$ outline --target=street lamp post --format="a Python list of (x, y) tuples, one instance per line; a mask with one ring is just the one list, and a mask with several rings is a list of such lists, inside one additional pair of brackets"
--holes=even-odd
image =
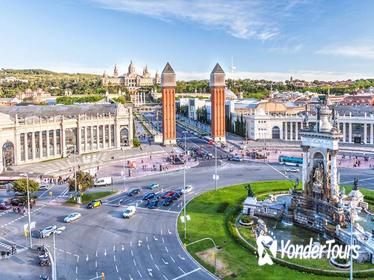
[(350, 256), (350, 280), (353, 280), (353, 255), (352, 251), (353, 245), (353, 226), (355, 218), (355, 217), (357, 214), (357, 210), (353, 205), (351, 201), (350, 217), (351, 221), (350, 230), (351, 235), (350, 236), (350, 249), (351, 247)]
[[(183, 181), (184, 182), (183, 185), (184, 186), (183, 188), (185, 192), (186, 188), (186, 167), (187, 155), (186, 138), (187, 131), (183, 131), (184, 137), (184, 145), (185, 155), (184, 164)], [(184, 214), (184, 239), (186, 239), (187, 224), (186, 213), (186, 193), (184, 193), (183, 196)]]
[[(30, 201), (29, 184), (29, 173), (25, 172), (27, 173), (21, 174), (21, 176), (26, 176), (26, 187), (27, 195), (28, 217), (28, 224), (29, 238), (29, 242), (30, 248), (31, 250), (33, 245), (32, 243), (31, 226), (31, 220)], [(31, 172), (30, 172), (31, 175), (33, 173)]]
[(54, 263), (53, 261), (54, 269), (54, 274), (53, 272), (54, 276), (53, 279), (57, 280), (57, 267), (56, 252), (56, 245), (55, 234), (55, 230), (53, 233), (53, 255)]
[(29, 239), (30, 247), (32, 250), (32, 242), (31, 225), (31, 219), (30, 202), (29, 185), (29, 178), (28, 173), (26, 173), (27, 183), (27, 191), (28, 207), (28, 221), (29, 235)]

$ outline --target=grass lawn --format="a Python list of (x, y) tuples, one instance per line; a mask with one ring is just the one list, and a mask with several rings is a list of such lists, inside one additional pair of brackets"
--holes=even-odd
[[(116, 191), (100, 191), (96, 192), (92, 192), (84, 193), (82, 196), (82, 204), (86, 204), (95, 199), (100, 199), (116, 193)], [(70, 199), (66, 201), (66, 203), (71, 204), (76, 204), (74, 198), (70, 198)]]
[[(178, 219), (178, 229), (182, 242), (186, 244), (207, 237), (213, 238), (218, 247), (222, 247), (217, 254), (217, 258), (226, 265), (231, 275), (226, 276), (222, 279), (276, 279), (299, 279), (308, 280), (327, 279), (332, 280), (345, 278), (339, 277), (333, 277), (321, 276), (304, 273), (274, 264), (273, 266), (258, 266), (257, 257), (249, 252), (233, 240), (230, 237), (225, 226), (225, 219), (230, 212), (243, 202), (247, 194), (245, 187), (246, 183), (237, 185), (205, 193), (194, 199), (187, 206), (187, 212), (191, 219), (187, 225), (187, 237), (184, 241), (184, 225)], [(261, 182), (251, 183), (252, 188), (256, 196), (270, 191), (274, 193), (278, 191), (286, 191), (292, 187), (292, 183), (288, 181), (272, 181), (270, 182)], [(198, 257), (197, 253), (208, 249), (213, 246), (211, 242), (204, 241), (187, 247), (190, 254), (209, 270), (214, 272), (214, 268)], [(221, 213), (223, 208), (222, 204), (227, 204), (226, 210)], [(230, 276), (235, 273), (235, 276)]]

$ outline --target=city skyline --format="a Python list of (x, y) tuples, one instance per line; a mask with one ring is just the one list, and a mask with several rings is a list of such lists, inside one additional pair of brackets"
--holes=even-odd
[(235, 73), (230, 77), (277, 80), (284, 80), (292, 76), (299, 79), (340, 80), (374, 77), (371, 64), (374, 59), (373, 35), (366, 31), (372, 26), (369, 13), (374, 4), (369, 1), (362, 1), (355, 3), (348, 1), (310, 1), (306, 0), (272, 1), (233, 1), (228, 4), (220, 0), (212, 1), (165, 1), (157, 2), (153, 1), (109, 0), (87, 0), (55, 2), (39, 0), (29, 3), (5, 0), (0, 3), (0, 24), (3, 28), (2, 45), (3, 50), (0, 54), (1, 68), (39, 68), (62, 72), (77, 72), (102, 74), (104, 70), (111, 74), (114, 64), (117, 64), (121, 74), (126, 71), (128, 63), (133, 60), (139, 72), (147, 64), (152, 74), (158, 69), (159, 73), (168, 60), (176, 71), (177, 80), (208, 79), (210, 70), (218, 61), (230, 76), (232, 60), (236, 68)]

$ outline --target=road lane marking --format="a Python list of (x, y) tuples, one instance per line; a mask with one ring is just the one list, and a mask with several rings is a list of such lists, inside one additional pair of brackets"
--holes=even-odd
[(104, 256), (108, 255), (107, 254), (106, 248), (104, 251)]
[(162, 274), (164, 279), (167, 280), (169, 279), (163, 274)]
[(117, 265), (115, 265), (115, 267), (118, 274), (119, 271)]
[(124, 251), (124, 245), (122, 243), (122, 251)]
[(157, 264), (154, 264), (157, 270), (160, 271), (160, 270)]
[(134, 256), (133, 251), (131, 248), (131, 252), (132, 258)]
[(113, 257), (114, 262), (116, 262), (116, 256), (114, 254)]
[(169, 263), (162, 258), (163, 263), (166, 265)]
[(162, 238), (162, 242), (165, 243), (163, 236)]
[(165, 249), (167, 253), (169, 252), (167, 247), (165, 245)]
[(97, 268), (98, 264), (97, 265), (97, 261), (95, 261), (95, 268)]
[(158, 241), (158, 238), (155, 236), (153, 236), (155, 241)]
[(147, 245), (147, 249), (150, 250), (150, 247), (148, 243)]
[(152, 270), (151, 268), (147, 268), (148, 274), (152, 277), (153, 277)]
[(143, 278), (143, 277), (139, 270), (137, 270), (138, 273), (141, 278)]
[(172, 279), (173, 280), (177, 280), (189, 275), (201, 269), (200, 267), (198, 268), (197, 268), (189, 272), (183, 274), (177, 277)]
[(185, 274), (185, 272), (179, 265), (178, 267), (180, 271), (181, 269), (181, 272)]
[(134, 266), (137, 266), (135, 259), (133, 259)]
[(178, 254), (178, 256), (180, 259), (184, 261), (185, 259), (185, 258)]
[(129, 274), (129, 280), (133, 280), (132, 276)]
[(171, 260), (175, 263), (175, 261), (173, 257), (171, 256), (170, 255)]
[(150, 252), (150, 256), (153, 261), (153, 256)]

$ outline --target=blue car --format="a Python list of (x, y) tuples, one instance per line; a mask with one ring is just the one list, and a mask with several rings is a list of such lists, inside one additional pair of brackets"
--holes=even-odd
[(147, 208), (151, 209), (157, 207), (158, 205), (159, 200), (157, 196), (152, 199), (148, 200), (147, 204)]
[(146, 194), (145, 194), (142, 199), (142, 200), (146, 201), (144, 200), (149, 200), (154, 198), (156, 195), (155, 193), (151, 192)]
[(162, 206), (170, 206), (172, 204), (173, 200), (172, 196), (168, 196), (170, 197), (166, 197), (162, 202)]

